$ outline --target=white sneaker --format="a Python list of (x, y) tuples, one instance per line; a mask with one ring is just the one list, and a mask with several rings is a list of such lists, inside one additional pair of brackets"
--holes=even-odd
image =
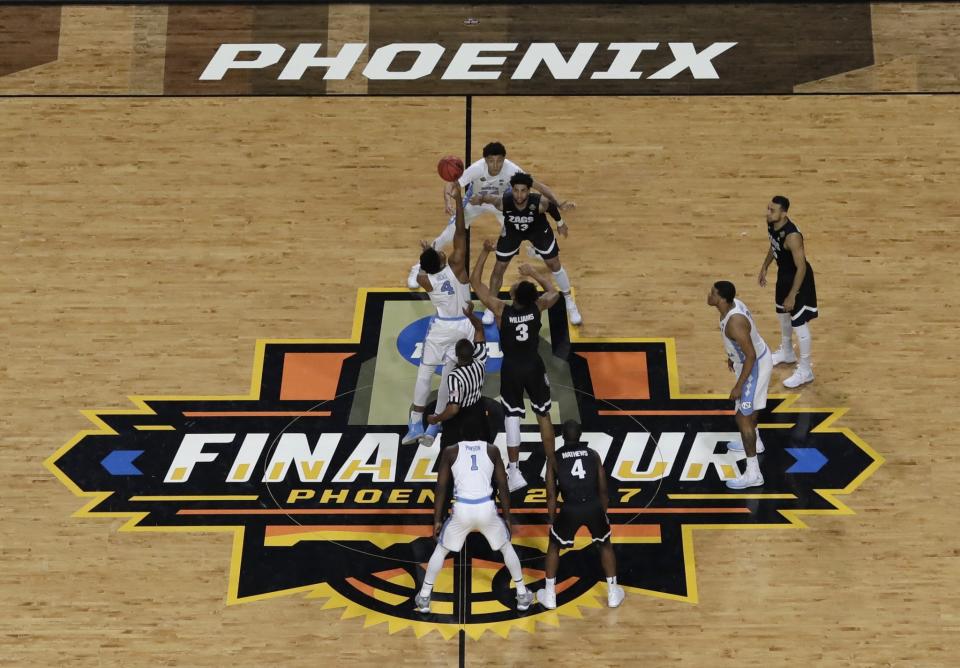
[(517, 598), (517, 610), (522, 612), (528, 610), (534, 599), (534, 593), (529, 589), (525, 589), (524, 594), (517, 593), (516, 600)]
[[(744, 448), (741, 441), (729, 441), (727, 447), (728, 451), (739, 452), (743, 452)], [(756, 454), (761, 454), (765, 452), (765, 448), (763, 442), (759, 439), (756, 444)]]
[(814, 376), (811, 369), (798, 366), (794, 373), (783, 381), (783, 385), (788, 388), (795, 388), (814, 380)]
[(625, 598), (625, 591), (620, 585), (608, 585), (608, 607), (615, 608), (621, 604)]
[(726, 481), (726, 486), (731, 489), (742, 489), (752, 487), (764, 486), (764, 480), (762, 474), (757, 470), (756, 474), (751, 474), (748, 472), (738, 475), (735, 479)]
[(571, 296), (565, 296), (565, 302), (569, 320), (571, 324), (576, 326), (582, 324), (582, 318), (574, 300)]
[(795, 353), (791, 347), (789, 350), (785, 350), (781, 344), (781, 347), (772, 353), (772, 363), (774, 366), (786, 363), (795, 363), (797, 360)]
[(422, 596), (418, 593), (415, 597), (415, 611), (422, 613), (430, 613), (431, 596)]
[(495, 320), (495, 315), (493, 311), (488, 309), (489, 310), (484, 311), (482, 318), (482, 323), (485, 325), (490, 325), (494, 324)]
[(418, 289), (420, 286), (417, 280), (418, 275), (420, 270), (420, 265), (415, 263), (412, 267), (408, 275), (407, 280), (407, 287), (412, 290)]
[(508, 484), (508, 488), (511, 493), (526, 486), (527, 482), (518, 468), (508, 468), (507, 472)]
[(546, 589), (542, 589), (536, 592), (536, 599), (539, 604), (546, 609), (552, 610), (556, 608), (556, 598), (555, 593), (551, 594)]

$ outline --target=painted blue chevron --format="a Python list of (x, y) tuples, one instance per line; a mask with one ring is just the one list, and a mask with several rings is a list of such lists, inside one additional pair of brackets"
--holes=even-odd
[(822, 469), (829, 460), (816, 448), (786, 448), (786, 451), (798, 460), (785, 473), (815, 473)]
[(136, 476), (143, 475), (143, 472), (133, 465), (133, 460), (143, 453), (143, 450), (116, 450), (111, 452), (101, 461), (101, 465), (112, 475), (117, 476), (125, 475), (130, 476)]

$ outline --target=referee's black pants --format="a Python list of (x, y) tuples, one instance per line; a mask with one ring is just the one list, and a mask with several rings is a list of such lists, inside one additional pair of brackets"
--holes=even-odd
[(482, 397), (479, 401), (469, 406), (462, 406), (456, 415), (443, 423), (442, 437), (441, 442), (444, 447), (464, 441), (485, 441), (490, 442), (490, 432), (485, 409), (485, 401)]

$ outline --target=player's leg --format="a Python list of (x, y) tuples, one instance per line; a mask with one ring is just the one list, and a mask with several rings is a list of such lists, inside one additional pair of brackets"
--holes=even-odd
[(765, 407), (767, 389), (772, 368), (772, 364), (768, 359), (770, 351), (766, 351), (755, 363), (742, 389), (740, 398), (736, 402), (735, 420), (740, 433), (746, 459), (746, 471), (735, 478), (726, 482), (726, 486), (733, 489), (741, 489), (749, 487), (762, 486), (764, 482), (759, 466), (756, 449), (756, 438), (759, 410)]
[(504, 419), (508, 457), (507, 470), (508, 485), (511, 492), (526, 486), (526, 482), (519, 468), (519, 455), (521, 440), (520, 422), (525, 416), (525, 407), (523, 399), (523, 384), (520, 375), (523, 371), (516, 361), (511, 359), (505, 359), (501, 371), (500, 402), (504, 410)]
[[(448, 357), (443, 365), (436, 404), (434, 411), (435, 415), (441, 413), (447, 406), (449, 398), (448, 376), (455, 366), (455, 362)], [(428, 447), (432, 444), (442, 429), (442, 424), (433, 424), (426, 427), (420, 441), (424, 445)]]
[(554, 519), (553, 525), (549, 527), (548, 534), (549, 541), (545, 567), (545, 587), (536, 594), (538, 602), (545, 608), (550, 609), (556, 608), (556, 594), (555, 589), (556, 579), (559, 563), (559, 556), (561, 548), (569, 548), (573, 546), (576, 532), (581, 524), (568, 507), (564, 504)]
[(544, 452), (549, 464), (555, 465), (555, 432), (550, 416), (550, 412), (552, 405), (549, 381), (543, 361), (538, 355), (536, 361), (536, 365), (531, 371), (524, 375), (524, 389), (530, 399), (532, 407), (537, 419)]
[(498, 513), (496, 504), (491, 500), (484, 503), (476, 505), (471, 512), (476, 514), (477, 520), (475, 528), (483, 534), (492, 550), (501, 552), (506, 567), (515, 585), (518, 610), (523, 611), (528, 609), (533, 600), (533, 593), (527, 589), (523, 580), (522, 566), (518, 556), (510, 541), (510, 530), (506, 523)]
[(784, 363), (791, 364), (796, 362), (797, 358), (793, 348), (792, 341), (793, 327), (791, 323), (791, 314), (782, 306), (792, 286), (794, 275), (778, 272), (775, 291), (775, 300), (777, 316), (781, 331), (781, 340), (779, 348), (773, 352), (772, 363), (776, 365)]
[(459, 552), (462, 548), (467, 536), (474, 528), (474, 522), (469, 510), (462, 508), (459, 504), (455, 504), (453, 511), (444, 523), (437, 538), (437, 544), (428, 564), (421, 588), (415, 599), (416, 609), (421, 612), (429, 612), (431, 594), (437, 576), (441, 570), (445, 559), (450, 552)]
[(818, 312), (814, 277), (812, 268), (808, 266), (807, 271), (798, 293), (793, 312), (790, 314), (792, 326), (797, 335), (800, 356), (796, 370), (791, 376), (783, 381), (784, 386), (792, 389), (815, 379), (812, 370), (812, 337), (809, 325), (810, 321), (818, 317)]
[(564, 299), (570, 323), (574, 325), (582, 324), (582, 318), (572, 295), (572, 289), (569, 277), (562, 265), (559, 256), (559, 245), (552, 229), (548, 225), (536, 233), (531, 241), (537, 253), (544, 261), (546, 265), (550, 270)]
[(608, 607), (615, 608), (621, 604), (625, 596), (623, 588), (617, 584), (617, 571), (616, 558), (611, 541), (612, 531), (607, 516), (598, 502), (584, 508), (585, 521), (590, 532), (593, 542), (599, 544), (601, 564), (606, 580), (608, 588)]
[(428, 563), (423, 583), (419, 592), (415, 597), (415, 607), (418, 612), (425, 613), (430, 613), (430, 601), (433, 587), (437, 577), (442, 569), (443, 563), (449, 553), (450, 552), (439, 543), (438, 543)]
[(403, 445), (409, 445), (418, 442), (425, 432), (424, 427), (424, 415), (426, 404), (430, 394), (431, 385), (436, 365), (428, 365), (422, 359), (417, 371), (417, 377), (415, 382), (413, 402), (409, 416), (408, 431), (401, 441)]
[[(519, 251), (522, 239), (517, 232), (503, 229), (496, 246), (496, 261), (491, 274), (489, 286), (491, 295), (498, 296), (505, 273), (512, 259)], [(495, 316), (492, 311), (488, 310), (483, 313), (482, 322), (486, 325), (494, 324)]]

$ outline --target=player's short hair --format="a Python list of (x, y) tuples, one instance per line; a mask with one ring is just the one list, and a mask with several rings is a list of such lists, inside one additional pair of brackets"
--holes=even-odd
[(428, 274), (434, 274), (438, 272), (442, 269), (439, 253), (434, 248), (430, 247), (422, 251), (420, 258), (420, 265), (422, 270)]
[(510, 182), (510, 186), (520, 185), (524, 185), (528, 187), (528, 188), (532, 188), (533, 184), (533, 179), (531, 175), (527, 173), (521, 172), (517, 172), (511, 177)]
[(784, 212), (788, 211), (790, 206), (790, 202), (788, 198), (781, 195), (777, 195), (772, 198), (773, 203), (778, 205), (782, 208)]
[(538, 292), (533, 283), (524, 280), (519, 282), (515, 290), (514, 297), (514, 303), (522, 308), (528, 307), (535, 303), (538, 298)]
[(491, 142), (484, 146), (483, 151), (483, 157), (485, 158), (491, 156), (501, 156), (505, 157), (507, 153), (504, 145), (499, 142)]
[(570, 419), (563, 423), (562, 428), (562, 433), (565, 444), (578, 443), (582, 434), (582, 426), (576, 420)]
[(719, 296), (729, 303), (732, 303), (736, 295), (736, 290), (735, 285), (731, 282), (722, 280), (714, 283), (714, 286)]
[(458, 361), (465, 362), (473, 359), (474, 345), (469, 339), (463, 338), (456, 343), (455, 352)]

